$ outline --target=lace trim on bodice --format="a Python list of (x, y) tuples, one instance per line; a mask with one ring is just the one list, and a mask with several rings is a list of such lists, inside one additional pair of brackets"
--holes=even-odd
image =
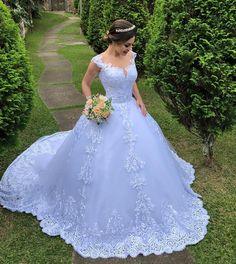
[(105, 68), (112, 68), (120, 70), (124, 71), (123, 72), (125, 77), (129, 76), (128, 75), (128, 71), (131, 66), (135, 64), (135, 59), (137, 55), (137, 53), (133, 51), (132, 52), (132, 56), (130, 60), (128, 65), (125, 67), (116, 66), (111, 63), (107, 62), (104, 62), (103, 58), (102, 57), (102, 53), (95, 56), (90, 60), (95, 63), (101, 70)]
[[(161, 202), (160, 209), (160, 220), (154, 218), (153, 213), (155, 205), (146, 191), (147, 183), (147, 177), (142, 173), (146, 166), (145, 157), (139, 156), (136, 152), (139, 134), (135, 134), (126, 103), (118, 106), (124, 130), (123, 140), (128, 146), (123, 165), (126, 170), (130, 185), (135, 192), (134, 218), (129, 223), (125, 221), (120, 211), (114, 207), (105, 218), (103, 227), (96, 221), (91, 225), (86, 222), (84, 217), (88, 204), (91, 188), (94, 183), (93, 166), (94, 159), (99, 150), (99, 145), (104, 143), (104, 135), (102, 126), (98, 126), (82, 116), (78, 123), (72, 131), (58, 133), (44, 137), (35, 142), (30, 149), (26, 150), (22, 156), (18, 157), (18, 162), (14, 162), (6, 173), (0, 185), (0, 204), (13, 211), (31, 213), (37, 217), (44, 232), (52, 236), (60, 235), (68, 244), (72, 244), (74, 249), (84, 257), (99, 258), (119, 257), (125, 259), (129, 255), (135, 258), (140, 252), (145, 256), (153, 253), (157, 255), (182, 250), (189, 244), (194, 244), (203, 239), (207, 231), (206, 227), (209, 217), (201, 200), (194, 196), (187, 194), (182, 194), (188, 211), (176, 211), (174, 206), (166, 199)], [(68, 194), (65, 188), (56, 187), (52, 184), (52, 189), (40, 188), (37, 183), (37, 173), (32, 170), (32, 158), (48, 152), (55, 156), (54, 144), (74, 136), (78, 140), (85, 140), (84, 133), (88, 141), (83, 154), (77, 157), (83, 159), (82, 165), (78, 167), (76, 179), (80, 182), (77, 195), (81, 198), (79, 202), (73, 195)], [(189, 171), (189, 179), (194, 179), (194, 169), (192, 169), (191, 164), (185, 163), (186, 171)], [(157, 127), (157, 123), (153, 122), (152, 124), (159, 137), (161, 132)], [(36, 196), (32, 200), (32, 189)], [(70, 152), (66, 159), (72, 157)], [(189, 180), (185, 178), (184, 181), (189, 184)], [(183, 162), (180, 158), (177, 162)]]

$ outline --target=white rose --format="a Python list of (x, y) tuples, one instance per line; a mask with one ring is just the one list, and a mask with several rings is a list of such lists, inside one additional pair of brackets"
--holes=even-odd
[(88, 99), (86, 103), (87, 105), (91, 105), (93, 101), (91, 100), (93, 99)]
[(107, 97), (102, 95), (99, 95), (99, 99), (103, 101), (107, 101)]

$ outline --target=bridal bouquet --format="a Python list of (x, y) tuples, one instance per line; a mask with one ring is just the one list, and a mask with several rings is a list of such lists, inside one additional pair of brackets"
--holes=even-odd
[(99, 124), (106, 120), (114, 109), (111, 104), (111, 98), (108, 99), (107, 97), (99, 94), (95, 94), (97, 95), (90, 95), (86, 102), (85, 107), (82, 113), (89, 119), (92, 120), (96, 121), (97, 124)]

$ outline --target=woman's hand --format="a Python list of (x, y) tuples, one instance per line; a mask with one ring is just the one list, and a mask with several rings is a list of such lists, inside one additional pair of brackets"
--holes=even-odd
[(147, 111), (145, 106), (142, 100), (141, 99), (137, 99), (136, 102), (136, 103), (140, 108), (142, 112), (142, 113), (145, 117), (147, 115)]

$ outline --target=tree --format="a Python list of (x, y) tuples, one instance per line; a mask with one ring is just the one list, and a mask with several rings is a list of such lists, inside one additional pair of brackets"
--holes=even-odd
[(103, 44), (101, 32), (100, 30), (101, 28), (103, 17), (103, 13), (102, 13), (105, 0), (90, 0), (89, 16), (88, 23), (87, 34), (87, 38), (89, 43), (92, 47), (96, 53), (101, 53), (103, 50)]
[(82, 5), (82, 13), (80, 25), (84, 35), (86, 36), (87, 35), (88, 23), (89, 16), (90, 2), (89, 0), (83, 0)]
[(155, 88), (165, 103), (167, 108), (173, 115), (181, 123), (191, 132), (200, 137), (203, 143), (203, 152), (206, 157), (206, 164), (212, 164), (213, 154), (213, 145), (218, 135), (231, 128), (235, 124), (236, 118), (236, 91), (234, 79), (236, 54), (234, 49), (235, 45), (235, 20), (234, 13), (235, 5), (234, 1), (228, 0), (223, 1), (213, 0), (156, 0), (154, 12), (153, 16), (159, 19), (153, 19), (154, 23), (147, 47), (145, 58), (146, 73), (150, 82)]
[(136, 61), (137, 68), (139, 72), (139, 76), (143, 75), (144, 69), (143, 61), (145, 46), (146, 46), (147, 38), (146, 26), (149, 18), (148, 6), (146, 0), (129, 0), (125, 1), (119, 0), (112, 0), (108, 1), (104, 4), (103, 15), (103, 19), (100, 24), (101, 24), (102, 33), (101, 31), (99, 35), (104, 35), (106, 31), (114, 20), (119, 19), (124, 19), (129, 21), (137, 26), (137, 36), (135, 41), (134, 48), (138, 55)]
[(25, 37), (26, 29), (32, 27), (33, 27), (33, 17), (40, 17), (42, 8), (43, 0), (3, 0), (3, 3), (10, 9), (12, 17), (14, 20), (19, 26), (20, 27), (22, 36)]
[(156, 0), (147, 0), (149, 13), (152, 14), (153, 14), (154, 7), (155, 1)]
[(19, 29), (12, 19), (9, 11), (1, 0), (0, 1), (0, 25), (1, 23), (0, 32), (0, 142), (4, 142), (7, 140), (16, 136), (17, 132), (25, 127), (29, 118), (32, 106), (32, 101), (33, 93), (31, 71), (28, 61), (24, 44), (19, 32)]

